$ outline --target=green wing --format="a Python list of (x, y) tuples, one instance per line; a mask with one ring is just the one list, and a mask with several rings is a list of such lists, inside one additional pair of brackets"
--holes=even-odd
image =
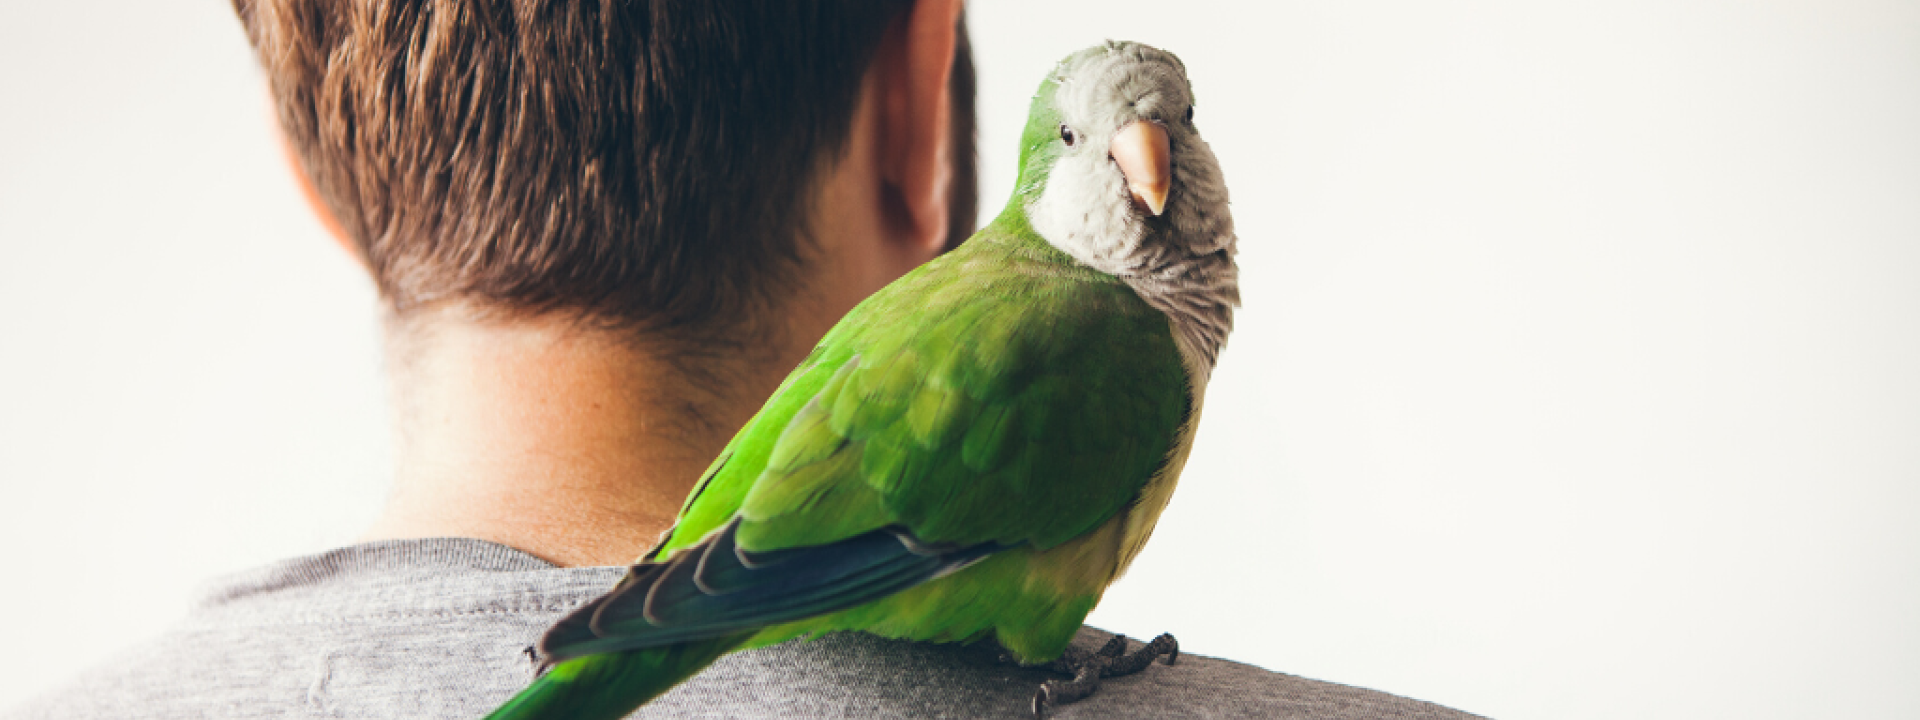
[(759, 551), (825, 544), (887, 526), (901, 526), (925, 544), (964, 546), (988, 542), (1047, 549), (1095, 529), (1129, 503), (1165, 458), (1189, 403), (1186, 378), (1165, 319), (1115, 278), (1081, 267), (1043, 242), (1008, 230), (1004, 217), (960, 249), (913, 272), (860, 305), (826, 337), (755, 418), (739, 433), (690, 499), (664, 551), (686, 547), (740, 514), (739, 546)]
[(1009, 212), (957, 250), (905, 276), (858, 306), (831, 332), (732, 441), (695, 488), (671, 534), (620, 588), (555, 628), (542, 651), (562, 656), (654, 646), (758, 628), (750, 646), (804, 634), (851, 628), (914, 639), (963, 640), (994, 630), (1016, 655), (1037, 660), (1059, 652), (1117, 571), (1124, 512), (1164, 464), (1190, 407), (1187, 377), (1165, 318), (1115, 278), (1083, 267), (1030, 233), (1019, 212)]

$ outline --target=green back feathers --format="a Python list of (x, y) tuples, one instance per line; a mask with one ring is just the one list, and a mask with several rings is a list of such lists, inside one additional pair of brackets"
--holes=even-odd
[(822, 544), (888, 525), (903, 526), (924, 543), (964, 545), (986, 542), (1051, 547), (1094, 528), (1123, 508), (1162, 460), (1186, 407), (1186, 380), (1163, 315), (1146, 306), (1121, 281), (1083, 267), (1032, 235), (1017, 212), (1008, 212), (960, 249), (928, 264), (865, 301), (829, 334), (769, 403), (737, 436), (691, 498), (664, 552), (687, 546), (740, 513), (740, 546), (760, 550)]

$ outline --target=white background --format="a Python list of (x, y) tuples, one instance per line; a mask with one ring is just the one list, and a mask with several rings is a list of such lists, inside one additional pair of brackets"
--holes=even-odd
[[(1146, 40), (1184, 57), (1200, 98), (1197, 121), (1225, 165), (1240, 230), (1246, 304), (1215, 381), (1199, 446), (1151, 548), (1091, 620), (1138, 636), (1173, 630), (1189, 649), (1299, 675), (1382, 689), (1501, 718), (1920, 717), (1920, 19), (1920, 4), (1909, 2), (1513, 2), (1055, 3), (982, 0), (971, 9), (981, 82), (983, 180), (990, 213), (1011, 189), (1016, 134), (1033, 87), (1056, 58), (1106, 37)], [(307, 214), (274, 143), (259, 76), (226, 2), (10, 2), (0, 6), (0, 546), (5, 548), (0, 706), (9, 705), (166, 626), (205, 576), (345, 543), (370, 519), (390, 473), (373, 294)]]

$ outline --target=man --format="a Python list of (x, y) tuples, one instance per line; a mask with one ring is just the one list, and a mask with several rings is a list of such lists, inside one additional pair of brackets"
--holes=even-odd
[[(399, 442), (394, 493), (364, 543), (226, 578), (179, 628), (24, 709), (27, 717), (224, 716), (477, 717), (525, 685), (536, 667), (523, 652), (558, 615), (603, 591), (666, 529), (695, 478), (829, 326), (863, 297), (968, 235), (973, 214), (971, 67), (958, 0), (855, 0), (833, 3), (237, 0), (236, 8), (266, 70), (288, 142), (321, 217), (368, 270), (384, 300)], [(1000, 665), (988, 650), (839, 636), (736, 654), (641, 711), (641, 716), (1018, 716), (1046, 671)], [(1179, 666), (1152, 668), (1062, 712), (1087, 717), (1459, 717), (1443, 708), (1189, 655)]]

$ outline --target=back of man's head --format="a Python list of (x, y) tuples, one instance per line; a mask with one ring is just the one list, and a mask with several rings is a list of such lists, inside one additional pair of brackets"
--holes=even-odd
[[(324, 206), (365, 261), (381, 293), (400, 318), (435, 303), (460, 302), (491, 312), (533, 314), (573, 311), (599, 322), (696, 339), (713, 336), (789, 290), (803, 255), (812, 179), (845, 145), (864, 73), (888, 26), (898, 22), (911, 0), (845, 0), (832, 3), (510, 0), (233, 0), (267, 74), (287, 138)], [(962, 239), (973, 223), (972, 70), (963, 34), (952, 76), (955, 188), (948, 243)]]

